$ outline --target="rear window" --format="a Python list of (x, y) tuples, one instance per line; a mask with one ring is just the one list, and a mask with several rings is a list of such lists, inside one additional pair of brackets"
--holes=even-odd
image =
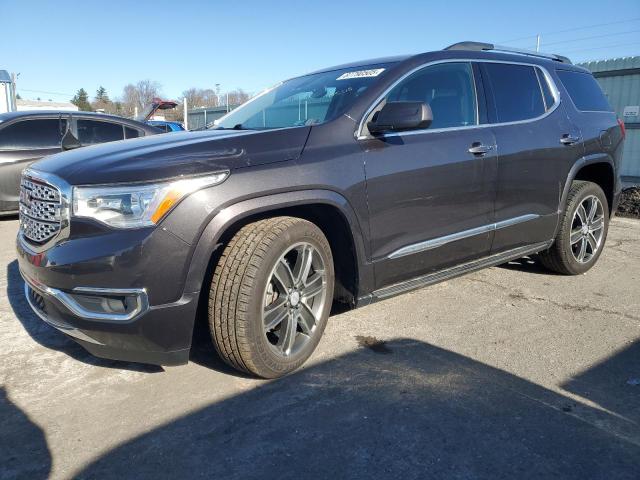
[(25, 120), (10, 124), (0, 130), (0, 149), (8, 150), (25, 149), (41, 149), (59, 147), (61, 141), (62, 135), (66, 129), (66, 119), (39, 119), (37, 120)]
[(489, 82), (492, 88), (498, 123), (510, 122), (530, 119), (543, 115), (546, 110), (541, 88), (536, 71), (534, 67), (523, 65), (492, 63), (485, 63), (483, 67), (488, 77)]
[(577, 109), (583, 111), (604, 111), (609, 112), (613, 110), (595, 78), (591, 74), (572, 71), (560, 70), (556, 70), (559, 78), (571, 97)]

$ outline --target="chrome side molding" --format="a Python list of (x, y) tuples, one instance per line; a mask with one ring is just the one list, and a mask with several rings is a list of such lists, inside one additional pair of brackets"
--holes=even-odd
[(508, 227), (521, 223), (533, 220), (540, 217), (536, 214), (527, 214), (487, 225), (486, 225), (444, 236), (424, 241), (403, 247), (393, 252), (386, 257), (389, 259), (394, 259), (428, 250), (437, 248), (449, 243)]

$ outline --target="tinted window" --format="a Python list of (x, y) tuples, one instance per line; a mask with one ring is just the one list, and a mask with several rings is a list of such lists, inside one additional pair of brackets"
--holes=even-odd
[(555, 104), (555, 100), (551, 92), (550, 86), (544, 74), (540, 69), (536, 68), (536, 71), (538, 75), (539, 82), (541, 86), (546, 110), (548, 110)]
[(77, 121), (78, 137), (81, 144), (88, 145), (109, 142), (123, 139), (123, 126), (119, 124), (92, 120), (84, 120), (80, 119)]
[(472, 69), (470, 63), (447, 63), (426, 67), (413, 74), (404, 80), (391, 91), (385, 99), (390, 102), (397, 101), (421, 101), (430, 105), (433, 115), (433, 122), (429, 128), (433, 129), (473, 125), (477, 123), (477, 111)]
[(492, 88), (498, 123), (526, 120), (537, 117), (543, 114), (545, 110), (541, 89), (534, 67), (522, 65), (495, 63), (484, 63), (483, 67), (488, 77), (489, 82)]
[(140, 132), (136, 129), (128, 127), (125, 127), (126, 138), (128, 139), (131, 138), (136, 138), (140, 136)]
[(597, 81), (591, 74), (571, 71), (558, 70), (557, 73), (562, 83), (565, 87), (572, 99), (577, 109), (584, 111), (612, 111), (610, 106)]
[(67, 120), (51, 119), (41, 119), (37, 120), (25, 120), (14, 123), (0, 129), (0, 149), (29, 149), (50, 148), (59, 147), (62, 136), (66, 129)]

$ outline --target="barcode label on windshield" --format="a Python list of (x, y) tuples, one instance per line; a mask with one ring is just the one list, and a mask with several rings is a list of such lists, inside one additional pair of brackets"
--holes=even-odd
[(358, 78), (375, 77), (382, 73), (386, 69), (382, 68), (377, 68), (379, 69), (374, 69), (364, 70), (349, 72), (343, 74), (336, 79), (338, 80), (344, 80)]

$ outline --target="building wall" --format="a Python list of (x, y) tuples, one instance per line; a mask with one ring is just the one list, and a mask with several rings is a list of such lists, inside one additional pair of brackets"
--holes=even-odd
[(640, 56), (589, 62), (581, 65), (593, 72), (619, 118), (624, 120), (627, 133), (625, 142), (621, 172), (623, 179), (630, 183), (640, 184), (640, 115), (634, 114), (637, 106), (640, 111)]
[(24, 100), (20, 99), (16, 101), (17, 105), (17, 111), (44, 110), (52, 110), (75, 111), (79, 110), (77, 106), (73, 104), (66, 102), (56, 102), (40, 101)]

